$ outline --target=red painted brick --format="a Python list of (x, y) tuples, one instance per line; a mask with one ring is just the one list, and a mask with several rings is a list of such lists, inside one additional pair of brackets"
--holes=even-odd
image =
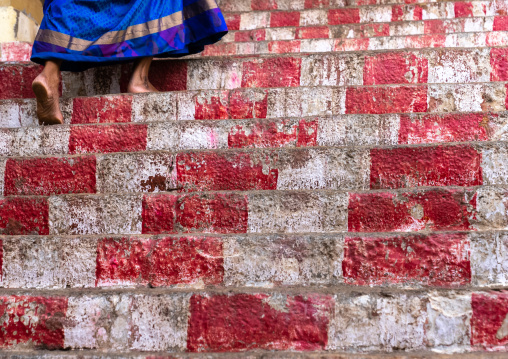
[(26, 66), (22, 66), (18, 64), (3, 64), (0, 68), (0, 100), (9, 99), (36, 98), (32, 90), (31, 85), (34, 80), (42, 70), (42, 66), (36, 66), (32, 65)]
[(470, 220), (474, 218), (476, 206), (476, 194), (468, 191), (438, 189), (425, 191), (402, 193), (376, 193), (350, 194), (348, 214), (348, 232), (402, 232), (428, 230), (466, 230), (473, 229)]
[(375, 238), (363, 237), (346, 238), (342, 265), (343, 273), (347, 283), (357, 285), (379, 285), (393, 283), (418, 283), (423, 285), (442, 286), (453, 286), (469, 284), (471, 280), (471, 269), (469, 257), (470, 247), (466, 234), (437, 234), (433, 235), (413, 235), (405, 237)]
[(222, 283), (224, 275), (224, 258), (222, 240), (217, 238), (164, 238), (159, 240), (155, 243), (150, 262), (151, 266), (150, 281), (151, 285), (155, 287), (172, 285), (182, 283), (192, 284), (201, 280), (206, 284), (218, 284)]
[(182, 191), (210, 191), (233, 190), (274, 190), (277, 186), (278, 170), (270, 167), (270, 163), (274, 160), (260, 154), (258, 159), (253, 155), (244, 152), (234, 153), (199, 152), (197, 153), (182, 153), (177, 155), (177, 182), (183, 187)]
[(392, 22), (401, 21), (403, 20), (404, 12), (404, 6), (402, 5), (396, 5), (392, 6), (392, 15), (391, 20)]
[(235, 33), (235, 42), (242, 42), (261, 41), (265, 41), (266, 35), (266, 30), (264, 29), (254, 29), (256, 30), (244, 31), (243, 31)]
[(302, 119), (299, 123), (298, 139), (297, 143), (297, 147), (317, 146), (318, 120), (312, 121), (307, 121)]
[(135, 284), (146, 285), (149, 283), (149, 274), (150, 270), (149, 255), (152, 250), (153, 243), (150, 239), (124, 238), (118, 239), (110, 238), (100, 239), (97, 246), (96, 269), (96, 286), (121, 285)]
[(329, 6), (330, 5), (329, 0), (305, 0), (304, 7), (306, 9), (321, 8), (325, 8)]
[(169, 238), (151, 239), (126, 238), (118, 239), (108, 238), (100, 240), (97, 249), (96, 286), (103, 286), (128, 284), (149, 285), (154, 287), (196, 283), (201, 280), (206, 284), (220, 284), (224, 277), (222, 240), (214, 238)]
[(43, 198), (31, 198), (22, 197), (18, 198), (5, 198), (0, 201), (0, 233), (6, 235), (26, 235), (30, 234), (47, 235), (49, 234), (48, 214), (49, 212), (47, 200)]
[(185, 233), (195, 232), (208, 233), (246, 233), (248, 222), (248, 207), (247, 196), (238, 194), (209, 194), (207, 195), (194, 195), (180, 196), (176, 208), (176, 218), (177, 226), (182, 229)]
[(71, 123), (76, 124), (127, 122), (131, 122), (131, 112), (132, 96), (116, 96), (111, 98), (99, 97), (93, 97), (75, 98), (73, 101), (73, 109)]
[(291, 53), (296, 53), (300, 52), (300, 41), (272, 41), (268, 43), (268, 49), (270, 53), (282, 54)]
[(508, 48), (492, 48), (490, 54), (490, 62), (492, 70), (491, 71), (491, 81), (508, 81)]
[(239, 194), (209, 194), (205, 195), (167, 195), (145, 196), (143, 200), (142, 221), (142, 234), (154, 234), (184, 232), (189, 233), (193, 232), (220, 233), (243, 233), (247, 232), (248, 210), (247, 197)]
[[(171, 61), (154, 61), (151, 66), (149, 76), (150, 82), (160, 91), (183, 91), (187, 90), (187, 61), (173, 60)], [(132, 65), (123, 65), (120, 83), (121, 92), (127, 92), (127, 87), (132, 74)]]
[(300, 85), (301, 62), (301, 58), (294, 58), (285, 57), (281, 58), (272, 58), (259, 61), (243, 62), (243, 68), (242, 87), (296, 87)]
[(359, 8), (351, 8), (349, 9), (333, 9), (329, 10), (328, 15), (328, 25), (336, 25), (354, 23), (359, 23), (360, 19)]
[(428, 59), (424, 58), (420, 58), (410, 53), (399, 53), (382, 53), (372, 56), (365, 56), (364, 75), (364, 85), (394, 84), (415, 83), (427, 83), (428, 79)]
[(293, 11), (291, 12), (275, 12), (271, 13), (270, 23), (270, 27), (286, 27), (290, 26), (295, 27), (300, 25), (300, 11)]
[(217, 96), (211, 96), (207, 98), (203, 97), (196, 97), (195, 102), (195, 119), (199, 120), (206, 119), (226, 119), (229, 117), (228, 112), (228, 91), (223, 91)]
[(236, 55), (236, 44), (234, 43), (215, 43), (217, 44), (209, 45), (205, 46), (205, 50), (202, 52), (202, 56), (223, 56)]
[(412, 144), (444, 142), (486, 141), (490, 138), (489, 116), (480, 113), (474, 114), (461, 114), (439, 115), (427, 115), (418, 119), (413, 119), (408, 115), (400, 115), (399, 144)]
[(176, 214), (175, 209), (178, 197), (174, 195), (167, 195), (164, 194), (160, 195), (144, 196), (142, 204), (142, 234), (176, 233), (175, 226), (175, 222)]
[(430, 186), (475, 186), (483, 184), (481, 162), (482, 156), (480, 152), (468, 145), (449, 146), (383, 149), (372, 149), (370, 153), (371, 159), (370, 183), (372, 189), (376, 189)]
[(126, 125), (72, 126), (69, 141), (69, 151), (71, 154), (84, 153), (104, 153), (145, 151), (147, 142), (147, 125), (143, 124), (130, 124)]
[(252, 10), (274, 10), (278, 8), (277, 5), (277, 0), (252, 0), (251, 2), (251, 6)]
[[(404, 17), (405, 11), (406, 11), (410, 10), (404, 5), (396, 5), (392, 6), (392, 17), (391, 21), (395, 22), (396, 21), (404, 21)], [(413, 10), (413, 16), (412, 20), (417, 21), (422, 20), (423, 10), (420, 6), (415, 6)]]
[(334, 47), (334, 51), (357, 51), (368, 50), (370, 41), (369, 38), (356, 38), (358, 39), (352, 38), (354, 39), (337, 39), (335, 42)]
[(240, 30), (241, 16), (240, 14), (231, 14), (225, 13), (224, 16), (229, 32), (230, 31)]
[(494, 16), (493, 29), (495, 31), (507, 31), (508, 29), (508, 16), (496, 16), (495, 18)]
[(235, 352), (259, 349), (270, 350), (296, 350), (301, 351), (324, 350), (328, 340), (328, 328), (329, 318), (333, 310), (334, 304), (332, 297), (310, 294), (305, 296), (287, 297), (280, 307), (271, 305), (270, 296), (262, 294), (238, 294), (236, 295), (217, 295), (209, 297), (198, 295), (192, 295), (190, 302), (190, 315), (187, 342), (187, 347), (190, 352)]
[(96, 193), (96, 160), (95, 156), (87, 156), (86, 157), (56, 158), (9, 159), (8, 158), (5, 173), (5, 187), (4, 191), (5, 195), (42, 195), (47, 196), (56, 194), (71, 193)]
[(265, 95), (263, 99), (255, 98), (251, 93), (240, 90), (235, 90), (231, 92), (229, 100), (229, 117), (232, 119), (267, 118), (268, 96), (268, 91), (264, 91)]
[(455, 2), (454, 5), (455, 16), (456, 18), (463, 17), (473, 17), (473, 4), (470, 2)]
[(0, 312), (2, 319), (0, 326), (0, 331), (2, 334), (0, 337), (0, 348), (9, 348), (16, 347), (25, 348), (28, 346), (32, 346), (37, 349), (63, 349), (64, 345), (64, 326), (67, 309), (67, 298), (59, 297), (49, 297), (11, 296), (0, 297)]
[(296, 31), (296, 38), (299, 39), (304, 39), (325, 38), (329, 38), (329, 28), (326, 26), (320, 26), (318, 27), (305, 27), (297, 28)]
[(396, 87), (370, 88), (363, 87), (351, 88), (347, 88), (346, 97), (346, 113), (351, 114), (357, 113), (372, 114), (395, 113), (427, 112), (427, 86), (398, 86)]
[(500, 291), (502, 292), (478, 293), (473, 293), (471, 300), (472, 311), (471, 324), (471, 345), (476, 348), (489, 349), (493, 349), (497, 348), (504, 350), (508, 341), (508, 337), (506, 334), (506, 324), (508, 313), (508, 291)]
[(424, 33), (427, 34), (442, 34), (447, 32), (446, 30), (445, 21), (440, 19), (436, 19), (434, 20), (430, 20), (424, 21)]
[(229, 132), (228, 139), (228, 146), (232, 148), (256, 147), (259, 148), (280, 147), (284, 147), (288, 145), (295, 145), (297, 140), (297, 126), (287, 126), (286, 121), (282, 122), (282, 128), (275, 122), (256, 122), (250, 127), (246, 128), (241, 125), (237, 125)]
[(446, 35), (442, 34), (431, 34), (427, 35), (421, 35), (407, 36), (405, 39), (405, 46), (408, 48), (418, 48), (416, 49), (425, 48), (439, 48), (445, 46), (446, 39)]

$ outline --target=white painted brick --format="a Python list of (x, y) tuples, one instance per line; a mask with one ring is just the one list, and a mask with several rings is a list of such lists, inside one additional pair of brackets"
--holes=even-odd
[(418, 296), (399, 294), (384, 297), (374, 294), (360, 294), (356, 295), (348, 294), (336, 295), (335, 317), (330, 321), (328, 350), (342, 350), (353, 347), (358, 351), (384, 350), (382, 351), (424, 349), (425, 340), (425, 325), (427, 318), (426, 308), (427, 300)]
[(459, 47), (474, 47), (474, 48), (487, 46), (487, 34), (485, 33), (460, 33), (455, 35), (457, 35), (457, 41), (456, 46)]
[(340, 88), (336, 88), (333, 90), (332, 105), (332, 114), (334, 115), (345, 114), (346, 110), (346, 104), (345, 106), (346, 98), (346, 88), (342, 87)]
[(426, 324), (425, 330), (428, 343), (436, 352), (451, 353), (468, 351), (470, 346), (470, 332), (471, 334), (470, 320), (472, 315), (471, 298), (471, 294), (463, 294), (449, 293), (448, 295), (435, 292), (429, 294), (429, 300), (427, 307), (428, 320)]
[(493, 230), (495, 229), (504, 230), (508, 229), (508, 188), (496, 187), (489, 187), (485, 186), (477, 190), (477, 220), (474, 227), (479, 230)]
[(332, 115), (332, 110), (333, 92), (331, 88), (286, 88), (286, 111), (285, 115), (293, 117), (300, 116), (321, 116)]
[(97, 240), (88, 238), (33, 237), (15, 238), (4, 237), (3, 242), (3, 260), (4, 264), (3, 277), (3, 287), (10, 288), (63, 289), (68, 287), (73, 288), (90, 288), (95, 286), (96, 245)]
[(460, 50), (434, 51), (429, 54), (429, 70), (428, 83), (460, 83), (483, 82), (489, 82), (491, 69), (490, 62), (490, 52), (487, 48), (483, 50)]
[(300, 52), (317, 52), (315, 53), (324, 52), (329, 52), (333, 51), (334, 41), (333, 39), (307, 39), (305, 40), (301, 40), (300, 43)]
[(0, 195), (3, 195), (4, 193), (4, 187), (5, 175), (5, 171), (7, 159), (5, 158), (0, 158)]
[[(473, 1), (471, 2), (472, 6), (472, 12), (474, 17), (481, 17), (486, 16), (486, 13), (488, 8), (487, 4), (490, 2), (477, 1)], [(489, 14), (489, 16), (495, 15), (493, 14)]]
[(182, 92), (177, 95), (178, 107), (177, 120), (195, 120), (195, 109), (196, 103), (195, 99), (196, 93), (194, 92)]
[(241, 63), (233, 61), (213, 60), (201, 61), (189, 61), (188, 66), (188, 81), (187, 86), (188, 90), (206, 90), (229, 89), (237, 88), (241, 86), (242, 71), (241, 70)]
[(286, 90), (282, 88), (269, 88), (268, 93), (267, 118), (276, 118), (286, 116)]
[(360, 11), (360, 23), (381, 22), (391, 22), (392, 12), (392, 6), (378, 6), (376, 7), (361, 7), (359, 13)]
[(270, 12), (249, 12), (245, 13), (242, 13), (241, 16), (240, 26), (240, 30), (244, 30), (261, 29), (269, 27), (270, 19)]
[(176, 170), (174, 166), (175, 155), (171, 153), (158, 152), (160, 153), (139, 153), (119, 154), (97, 155), (97, 193), (148, 192), (154, 192), (167, 191), (176, 188)]
[(389, 24), (389, 32), (390, 36), (398, 36), (419, 35), (424, 34), (424, 23), (420, 21), (421, 22), (411, 22), (395, 23)]
[(466, 112), (497, 111), (504, 111), (506, 92), (504, 85), (495, 83), (486, 85), (482, 84), (440, 85), (430, 85), (428, 89), (429, 107), (429, 112), (448, 112), (455, 111)]
[(328, 25), (328, 15), (327, 10), (315, 9), (317, 10), (310, 10), (301, 12), (300, 21), (300, 26), (309, 26), (324, 25)]
[(248, 229), (248, 233), (271, 233), (326, 232), (347, 231), (347, 215), (348, 195), (343, 193), (332, 193), (310, 192), (301, 193), (284, 192), (280, 193), (271, 193), (255, 194), (249, 195), (249, 206)]
[(121, 350), (125, 350), (128, 348), (131, 331), (129, 320), (129, 311), (132, 301), (131, 297), (123, 295), (103, 296), (88, 296), (83, 296), (69, 297), (68, 301), (67, 316), (64, 327), (65, 337), (65, 347), (76, 349), (93, 349), (108, 348)]
[(170, 92), (164, 93), (141, 94), (133, 96), (132, 109), (132, 121), (136, 122), (169, 121), (177, 119), (177, 102), (176, 95)]
[(289, 40), (294, 40), (296, 35), (295, 36), (296, 31), (294, 28), (290, 28), (284, 27), (286, 28), (267, 28), (265, 33), (265, 37), (267, 41)]
[(251, 11), (251, 0), (217, 0), (217, 3), (220, 8), (224, 11), (232, 12), (245, 11)]
[(471, 241), (471, 261), (472, 281), (473, 285), (482, 286), (505, 286), (508, 282), (508, 233), (504, 232), (486, 232), (482, 233), (475, 233), (470, 235)]
[(370, 38), (368, 48), (370, 50), (395, 50), (404, 48), (409, 47), (406, 43), (406, 38), (402, 37), (378, 37), (374, 38)]
[(343, 238), (336, 235), (332, 237), (326, 236), (273, 236), (239, 237), (224, 239), (224, 282), (226, 286), (241, 286), (270, 288), (276, 285), (328, 285), (342, 282), (342, 255)]
[(445, 2), (441, 3), (428, 4), (422, 5), (423, 10), (422, 13), (422, 20), (441, 19), (451, 19), (455, 17), (454, 4), (453, 2)]
[(329, 149), (327, 150), (304, 150), (285, 152), (280, 152), (278, 163), (279, 171), (277, 185), (277, 189), (286, 190), (325, 189), (358, 190), (364, 190), (369, 188), (370, 172), (370, 160), (369, 151), (365, 150), (338, 150)]
[(20, 110), (19, 105), (13, 101), (3, 101), (0, 104), (0, 127), (9, 128), (21, 127)]
[(121, 195), (109, 195), (105, 196), (87, 195), (76, 195), (52, 197), (49, 198), (49, 225), (51, 234), (141, 234), (141, 210), (142, 200), (141, 195), (133, 195), (123, 194)]
[(303, 10), (304, 8), (305, 0), (279, 0), (277, 1), (278, 9), (281, 10)]
[(28, 156), (43, 155), (64, 154), (68, 153), (70, 132), (70, 127), (64, 126), (25, 127), (14, 129), (0, 130), (0, 154), (8, 156)]
[(189, 308), (190, 294), (176, 294), (169, 296), (157, 296), (135, 295), (132, 302), (133, 310), (131, 320), (135, 327), (135, 334), (133, 337), (131, 349), (135, 350), (152, 351), (186, 351), (187, 329), (189, 317)]
[(235, 42), (235, 32), (229, 31), (226, 35), (222, 37), (219, 43), (226, 43)]
[(508, 185), (508, 148), (503, 144), (482, 149), (482, 165), (484, 184), (487, 185)]
[(476, 32), (493, 31), (493, 18), (465, 18), (464, 20), (463, 18), (464, 24), (464, 31), (467, 32)]
[(171, 150), (204, 149), (209, 149), (228, 148), (228, 133), (224, 128), (213, 123), (201, 121), (184, 121), (186, 122), (176, 124), (174, 123), (157, 123), (148, 125), (147, 144), (147, 150)]
[(363, 60), (360, 56), (354, 55), (343, 56), (331, 55), (315, 55), (302, 58), (302, 66), (300, 82), (301, 86), (332, 86), (359, 85), (363, 85), (363, 69), (364, 65)]
[(396, 145), (398, 142), (398, 132), (400, 124), (399, 115), (345, 115), (332, 118), (319, 120), (317, 143), (318, 146), (357, 146), (380, 145)]

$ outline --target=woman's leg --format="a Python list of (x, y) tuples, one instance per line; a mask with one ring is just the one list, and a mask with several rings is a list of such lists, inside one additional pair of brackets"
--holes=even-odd
[(43, 70), (32, 83), (32, 87), (37, 99), (37, 114), (40, 124), (51, 125), (63, 123), (63, 116), (60, 110), (59, 101), (60, 68), (61, 61), (59, 60), (48, 60)]
[(138, 93), (155, 92), (159, 91), (149, 82), (148, 75), (151, 63), (152, 63), (153, 57), (144, 57), (139, 59), (135, 61), (134, 69), (128, 87), (128, 93)]

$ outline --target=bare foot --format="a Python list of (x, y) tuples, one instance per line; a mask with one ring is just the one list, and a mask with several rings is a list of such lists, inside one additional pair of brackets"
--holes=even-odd
[(159, 92), (150, 82), (148, 77), (149, 73), (150, 66), (152, 62), (153, 58), (151, 57), (143, 57), (136, 60), (131, 78), (127, 88), (128, 93), (138, 93)]
[(127, 88), (127, 92), (132, 93), (144, 93), (155, 92), (159, 92), (150, 82), (147, 77), (145, 79), (134, 81), (134, 79), (131, 79)]
[(50, 87), (50, 82), (42, 72), (32, 83), (32, 87), (37, 99), (37, 115), (40, 124), (48, 125), (63, 124), (63, 117), (59, 105), (58, 83), (54, 84)]

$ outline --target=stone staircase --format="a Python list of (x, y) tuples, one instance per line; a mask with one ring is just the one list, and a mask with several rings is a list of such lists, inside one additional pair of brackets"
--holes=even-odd
[(0, 357), (21, 358), (113, 357), (130, 358), (178, 357), (309, 358), (331, 355), (335, 358), (450, 358), (502, 357), (508, 346), (508, 134), (507, 92), (508, 74), (508, 1), (455, 2), (350, 0), (224, 0), (220, 3), (232, 31), (222, 42), (187, 60), (155, 61), (150, 78), (161, 93), (141, 95), (120, 94), (125, 88), (131, 66), (108, 67), (62, 76), (64, 126), (39, 127), (30, 83), (41, 68), (26, 61), (26, 44), (2, 44), (0, 71), (0, 254)]

